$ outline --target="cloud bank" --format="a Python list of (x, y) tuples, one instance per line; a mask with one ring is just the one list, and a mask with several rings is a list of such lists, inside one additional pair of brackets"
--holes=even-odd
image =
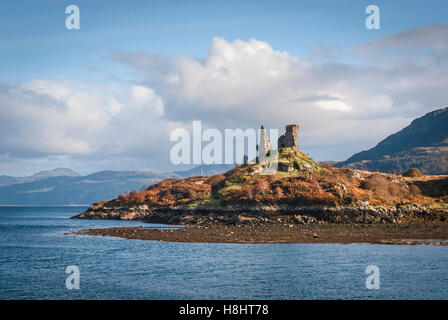
[(109, 168), (169, 170), (170, 131), (178, 127), (190, 127), (192, 120), (201, 120), (206, 127), (219, 128), (257, 128), (261, 123), (270, 128), (283, 129), (287, 123), (298, 123), (301, 127), (299, 131), (299, 145), (317, 159), (344, 159), (363, 148), (369, 148), (381, 139), (406, 125), (414, 118), (447, 104), (448, 62), (446, 48), (448, 33), (447, 24), (416, 28), (378, 39), (357, 48), (357, 62), (329, 60), (318, 62), (310, 58), (292, 56), (287, 52), (276, 50), (266, 42), (254, 39), (230, 41), (217, 37), (212, 40), (207, 54), (202, 60), (181, 55), (161, 56), (142, 51), (119, 51), (109, 56), (111, 63), (129, 66), (135, 73), (135, 79), (126, 83), (103, 85), (88, 85), (66, 79), (39, 79), (22, 83), (0, 83), (0, 134), (0, 161), (2, 168), (13, 168), (13, 162), (31, 165), (32, 161), (58, 158), (62, 164), (78, 162), (79, 166), (95, 170), (102, 166)]

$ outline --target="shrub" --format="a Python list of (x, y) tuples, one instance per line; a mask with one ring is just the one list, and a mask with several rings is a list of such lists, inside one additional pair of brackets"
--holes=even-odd
[(144, 203), (145, 199), (145, 193), (143, 192), (139, 192), (134, 190), (129, 193), (121, 194), (118, 196), (118, 200), (125, 203), (137, 203), (141, 204)]
[(361, 182), (360, 187), (365, 190), (369, 190), (369, 199), (381, 199), (387, 202), (389, 201), (391, 197), (401, 197), (405, 192), (402, 185), (389, 181), (385, 176), (375, 174), (368, 177), (363, 181)]
[(218, 174), (208, 178), (208, 179), (206, 182), (211, 185), (211, 191), (212, 195), (217, 196), (218, 196), (218, 194), (219, 190), (225, 186), (225, 182), (226, 178), (223, 174)]
[(283, 192), (282, 187), (281, 189), (278, 185), (274, 190), (274, 194), (279, 197), (283, 196)]
[(385, 178), (379, 175), (372, 175), (368, 177), (363, 181), (361, 183), (361, 188), (365, 189), (366, 190), (373, 190), (379, 188), (383, 188), (387, 181)]
[(413, 184), (409, 186), (409, 190), (412, 195), (419, 195), (421, 194), (421, 190), (420, 189), (417, 185)]
[(127, 202), (129, 198), (129, 194), (126, 190), (124, 194), (119, 194), (118, 199), (119, 201), (123, 202)]
[(255, 192), (256, 190), (257, 195), (265, 195), (265, 194), (269, 189), (269, 183), (264, 179), (259, 179), (256, 183), (255, 188)]
[(333, 169), (333, 166), (329, 163), (321, 163), (321, 164), (324, 169), (331, 170)]
[(408, 177), (420, 177), (424, 175), (420, 172), (420, 170), (416, 168), (411, 168), (408, 170), (404, 173), (403, 172), (403, 176)]
[(214, 185), (218, 184), (224, 180), (225, 180), (226, 177), (222, 174), (216, 174), (218, 175), (214, 175), (208, 178), (206, 182), (211, 185)]
[(266, 179), (267, 179), (268, 183), (272, 183), (276, 181), (278, 178), (277, 174), (271, 174), (273, 175), (268, 175)]
[(253, 200), (255, 195), (255, 187), (253, 185), (246, 183), (243, 187), (242, 189), (246, 196), (248, 200)]
[(207, 205), (216, 207), (221, 205), (221, 199), (214, 198), (210, 198), (206, 203)]
[(118, 196), (118, 200), (123, 201), (127, 200), (126, 199), (126, 196), (122, 194), (119, 194)]

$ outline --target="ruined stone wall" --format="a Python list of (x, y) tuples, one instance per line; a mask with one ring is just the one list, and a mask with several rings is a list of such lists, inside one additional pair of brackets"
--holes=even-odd
[(293, 125), (287, 125), (285, 134), (279, 137), (278, 142), (278, 146), (279, 148), (286, 147), (293, 147), (298, 148), (298, 132), (299, 126), (295, 124), (291, 124)]
[(265, 157), (270, 150), (270, 141), (265, 129), (264, 126), (261, 126), (260, 133), (260, 140), (258, 149), (259, 153), (259, 157)]

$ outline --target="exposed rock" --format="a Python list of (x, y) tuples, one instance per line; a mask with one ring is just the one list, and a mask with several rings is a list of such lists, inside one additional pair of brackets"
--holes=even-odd
[(238, 206), (227, 208), (215, 208), (199, 207), (195, 208), (181, 207), (162, 207), (151, 210), (138, 208), (95, 208), (91, 207), (85, 212), (73, 218), (94, 219), (140, 220), (154, 223), (204, 225), (218, 223), (235, 225), (240, 224), (269, 223), (290, 223), (302, 225), (321, 223), (361, 223), (365, 224), (382, 223), (400, 224), (404, 222), (424, 220), (429, 221), (445, 221), (446, 213), (440, 212), (428, 206), (418, 205), (399, 205), (387, 207), (380, 206), (376, 207), (371, 206), (367, 203), (361, 203), (351, 206), (339, 207), (304, 206), (300, 207), (290, 206), (272, 206), (266, 207)]
[(300, 215), (295, 215), (294, 218), (296, 223), (298, 224), (305, 225), (313, 223), (317, 223), (318, 222), (315, 217)]
[(295, 169), (291, 166), (286, 165), (288, 164), (283, 163), (279, 162), (281, 163), (278, 163), (278, 171), (285, 172), (291, 172)]

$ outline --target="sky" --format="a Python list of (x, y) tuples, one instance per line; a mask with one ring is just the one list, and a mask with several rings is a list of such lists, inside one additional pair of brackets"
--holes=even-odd
[[(139, 0), (117, 1), (68, 1), (56, 0), (0, 1), (0, 174), (22, 176), (58, 167), (68, 167), (82, 174), (103, 170), (147, 170), (165, 172), (183, 169), (170, 162), (170, 133), (177, 128), (191, 129), (192, 121), (200, 120), (204, 128), (230, 129), (267, 127), (281, 130), (289, 123), (299, 123), (299, 148), (317, 160), (344, 160), (355, 153), (373, 147), (381, 140), (428, 112), (448, 105), (448, 18), (446, 1), (358, 1), (297, 1), (147, 1)], [(80, 30), (67, 30), (65, 23), (68, 16), (65, 11), (68, 5), (78, 5), (80, 12)], [(367, 29), (365, 8), (372, 3), (380, 8), (380, 29)]]

